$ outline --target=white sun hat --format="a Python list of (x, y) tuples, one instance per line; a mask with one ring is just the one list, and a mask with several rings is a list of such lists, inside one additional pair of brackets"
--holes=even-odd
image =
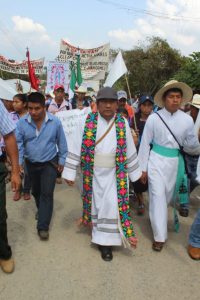
[(160, 107), (162, 107), (164, 106), (163, 97), (164, 93), (168, 90), (170, 89), (177, 88), (181, 90), (182, 90), (183, 95), (183, 99), (181, 104), (183, 105), (187, 103), (192, 99), (192, 97), (193, 93), (191, 88), (186, 84), (182, 82), (179, 82), (175, 80), (170, 80), (172, 81), (167, 82), (156, 94), (154, 98), (155, 103)]
[(195, 94), (193, 97), (192, 102), (187, 103), (189, 104), (199, 109), (200, 109), (200, 94)]

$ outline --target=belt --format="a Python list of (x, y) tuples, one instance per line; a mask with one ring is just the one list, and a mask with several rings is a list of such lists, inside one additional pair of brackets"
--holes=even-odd
[(57, 167), (57, 154), (54, 158), (48, 161), (42, 162), (33, 162), (27, 159), (25, 159), (25, 162), (34, 166), (42, 166), (49, 163), (53, 165), (55, 167)]
[(104, 154), (106, 153), (95, 153), (94, 160), (94, 167), (105, 168), (115, 168), (116, 164), (116, 154), (114, 153)]
[(171, 158), (175, 157), (179, 157), (180, 150), (175, 148), (170, 148), (158, 145), (158, 144), (153, 143), (152, 151), (155, 152), (160, 155), (167, 157), (171, 157)]

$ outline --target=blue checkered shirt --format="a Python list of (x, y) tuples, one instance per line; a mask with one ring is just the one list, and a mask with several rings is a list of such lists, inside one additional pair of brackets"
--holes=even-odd
[[(14, 131), (15, 129), (15, 125), (13, 121), (12, 121), (8, 112), (3, 104), (1, 100), (0, 101), (0, 135), (3, 136), (4, 136)], [(2, 155), (1, 148), (0, 149), (0, 156)]]

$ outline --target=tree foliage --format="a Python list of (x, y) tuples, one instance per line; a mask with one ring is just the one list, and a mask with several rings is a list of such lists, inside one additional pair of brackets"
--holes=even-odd
[[(186, 58), (182, 57), (179, 51), (170, 47), (166, 40), (164, 40), (158, 37), (154, 37), (147, 40), (147, 45), (140, 46), (128, 51), (124, 51), (123, 55), (128, 71), (128, 79), (132, 96), (133, 94), (140, 94), (147, 93), (153, 95), (162, 84), (167, 81), (171, 79), (178, 71), (184, 63), (185, 59)], [(119, 86), (127, 90), (125, 78), (121, 78), (116, 84), (115, 86)]]
[(199, 90), (200, 88), (200, 52), (193, 52), (192, 54), (185, 58), (185, 62), (177, 73), (174, 77), (176, 80), (181, 81), (186, 83), (192, 88), (195, 90)]

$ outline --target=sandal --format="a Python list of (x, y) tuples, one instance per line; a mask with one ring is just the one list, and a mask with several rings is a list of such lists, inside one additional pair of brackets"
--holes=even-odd
[(160, 242), (154, 241), (152, 245), (152, 249), (155, 251), (160, 252), (162, 249), (164, 245), (164, 242)]
[(16, 201), (17, 201), (21, 199), (21, 192), (20, 191), (16, 191), (13, 197), (13, 200)]
[(23, 195), (24, 200), (30, 200), (31, 198), (31, 197), (30, 193), (24, 193), (24, 197)]
[(180, 216), (184, 217), (188, 217), (189, 213), (189, 209), (185, 207), (180, 207), (179, 212)]

